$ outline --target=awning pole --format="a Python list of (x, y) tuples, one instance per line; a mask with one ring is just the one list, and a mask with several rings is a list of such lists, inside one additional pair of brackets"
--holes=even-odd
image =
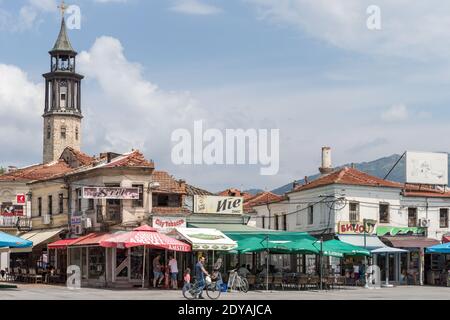
[(145, 272), (146, 256), (146, 247), (144, 246), (143, 262), (143, 266), (142, 281), (142, 287), (144, 290), (145, 286)]

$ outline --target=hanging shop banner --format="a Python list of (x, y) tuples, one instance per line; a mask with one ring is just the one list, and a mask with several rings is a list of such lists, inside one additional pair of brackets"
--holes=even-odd
[(153, 228), (157, 229), (160, 233), (168, 233), (176, 228), (186, 228), (187, 224), (186, 222), (186, 218), (182, 217), (160, 217), (154, 216), (152, 219), (152, 224)]
[(426, 229), (421, 227), (404, 227), (384, 226), (381, 226), (377, 227), (377, 236), (395, 236), (399, 235), (410, 236), (425, 236), (426, 234)]
[(139, 188), (132, 188), (110, 187), (83, 187), (83, 199), (109, 199), (132, 200), (139, 200)]
[[(364, 234), (364, 223), (362, 222), (356, 222), (342, 221), (338, 223), (338, 234)], [(375, 233), (375, 228), (376, 224), (375, 221), (366, 221), (366, 234), (370, 235)]]
[(0, 215), (6, 217), (20, 217), (24, 215), (24, 207), (20, 205), (13, 205), (9, 203), (3, 203), (1, 206), (1, 208)]
[(231, 197), (211, 196), (199, 195), (194, 197), (194, 213), (215, 214), (243, 214), (243, 209), (244, 197)]

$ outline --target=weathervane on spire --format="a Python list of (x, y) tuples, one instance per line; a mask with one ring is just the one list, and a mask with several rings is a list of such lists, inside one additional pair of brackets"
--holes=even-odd
[(59, 4), (58, 9), (60, 9), (62, 18), (64, 17), (65, 13), (65, 12), (68, 7), (65, 3), (64, 0), (62, 0), (60, 6)]

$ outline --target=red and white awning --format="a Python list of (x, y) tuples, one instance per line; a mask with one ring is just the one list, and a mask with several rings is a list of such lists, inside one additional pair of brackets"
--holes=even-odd
[(188, 244), (175, 239), (160, 233), (155, 229), (148, 226), (143, 226), (133, 230), (133, 231), (113, 236), (100, 242), (101, 247), (120, 248), (128, 248), (142, 246), (153, 248), (165, 249), (173, 251), (190, 252), (192, 247)]

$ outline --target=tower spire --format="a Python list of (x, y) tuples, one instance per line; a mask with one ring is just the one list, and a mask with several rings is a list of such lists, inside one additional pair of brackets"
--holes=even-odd
[(58, 9), (60, 9), (61, 13), (61, 25), (60, 32), (53, 48), (52, 51), (69, 51), (74, 52), (74, 50), (70, 42), (69, 38), (67, 34), (67, 30), (64, 16), (65, 12), (68, 7), (67, 6), (63, 0), (59, 6), (58, 5)]

